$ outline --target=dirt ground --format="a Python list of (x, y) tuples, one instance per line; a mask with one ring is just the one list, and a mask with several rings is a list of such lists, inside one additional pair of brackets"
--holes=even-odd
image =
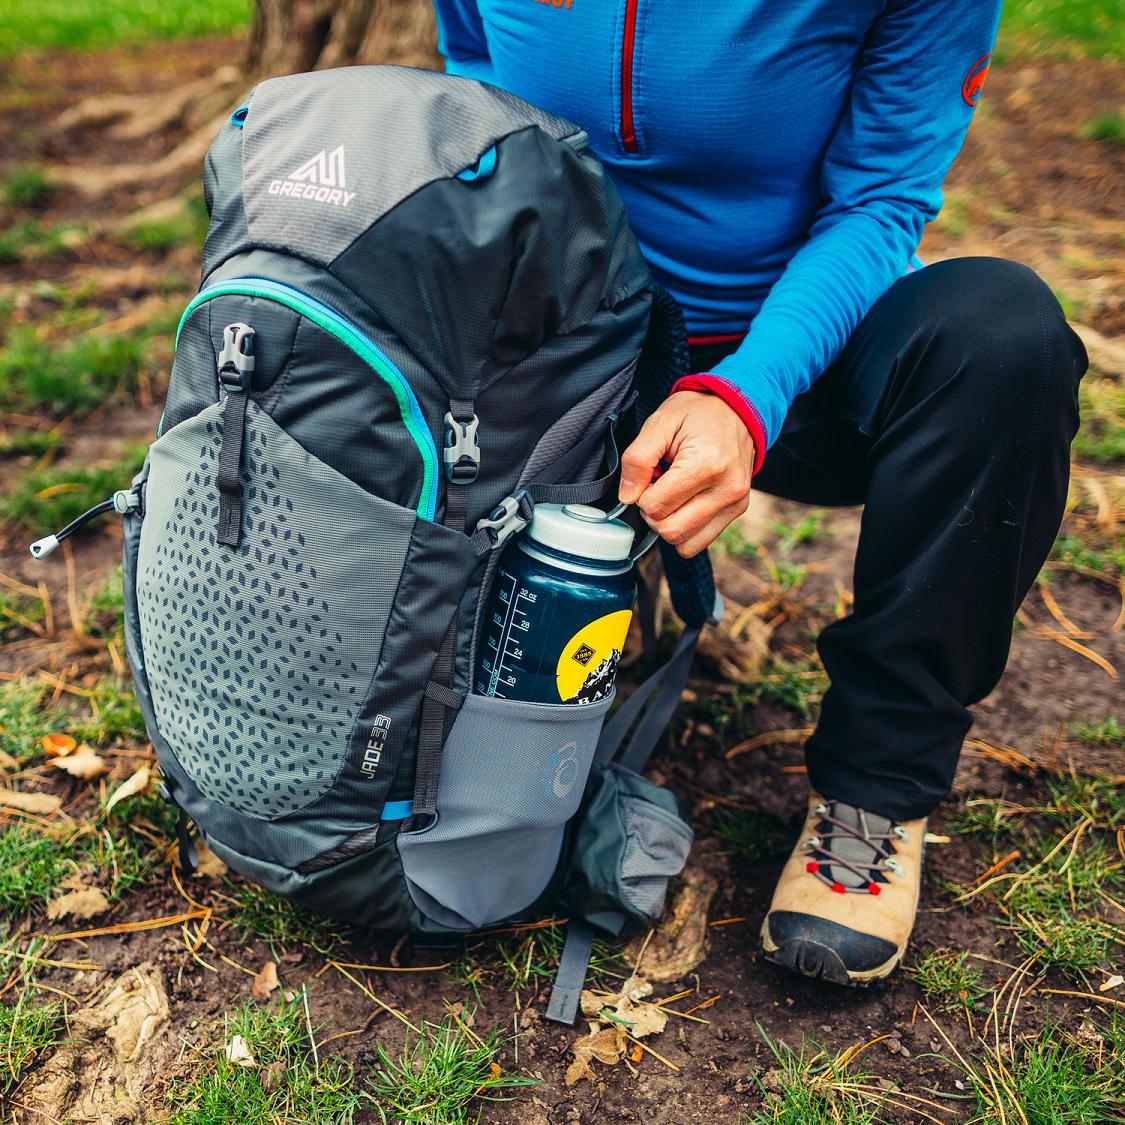
[[(936, 1016), (949, 1042), (922, 1015), (923, 991), (903, 974), (867, 991), (848, 991), (788, 974), (762, 961), (757, 932), (787, 845), (775, 843), (753, 858), (722, 834), (726, 814), (740, 809), (795, 832), (806, 794), (799, 741), (771, 740), (728, 758), (734, 744), (810, 724), (797, 707), (766, 698), (728, 723), (730, 693), (711, 662), (702, 661), (672, 741), (653, 767), (692, 809), (703, 863), (719, 883), (708, 913), (706, 958), (684, 980), (659, 986), (658, 996), (691, 989), (681, 1011), (717, 996), (694, 1020), (676, 1020), (650, 1044), (660, 1055), (598, 1068), (599, 1081), (563, 1085), (577, 1031), (546, 1023), (544, 980), (514, 990), (494, 964), (481, 978), (476, 997), (447, 970), (404, 972), (355, 970), (367, 993), (307, 945), (268, 944), (223, 921), (238, 890), (213, 877), (190, 881), (182, 892), (162, 874), (125, 897), (99, 925), (162, 918), (194, 909), (184, 896), (215, 911), (204, 964), (189, 953), (181, 925), (58, 943), (55, 956), (96, 962), (97, 970), (50, 969), (40, 980), (75, 995), (138, 965), (149, 965), (166, 987), (171, 1017), (136, 1120), (159, 1120), (169, 1086), (185, 1080), (198, 1048), (236, 1002), (249, 996), (255, 972), (277, 955), (284, 990), (307, 988), (312, 1021), (339, 1054), (363, 1068), (375, 1063), (374, 1042), (398, 1043), (399, 1027), (370, 994), (416, 1019), (440, 1017), (443, 1000), (479, 1004), (474, 1025), (519, 1031), (500, 1058), (506, 1068), (542, 1080), (510, 1101), (484, 1104), (481, 1121), (533, 1125), (561, 1122), (736, 1122), (761, 1109), (775, 1065), (762, 1033), (795, 1046), (811, 1038), (833, 1055), (875, 1039), (862, 1063), (888, 1085), (935, 1101), (945, 1122), (964, 1119), (962, 1074), (949, 1062), (950, 1044), (970, 1055), (979, 1050), (980, 1023), (955, 1013)], [(1125, 151), (1083, 139), (1082, 121), (1121, 103), (1122, 69), (1112, 61), (1042, 62), (994, 67), (977, 120), (948, 182), (948, 210), (926, 236), (923, 259), (989, 253), (1019, 259), (1040, 271), (1083, 325), (1102, 378), (1122, 378), (1125, 289)], [(1120, 744), (1080, 745), (1069, 726), (1125, 715), (1117, 669), (1125, 668), (1120, 577), (1051, 571), (1050, 604), (1035, 590), (1028, 598), (1004, 679), (979, 707), (952, 798), (936, 815), (913, 950), (947, 947), (977, 954), (989, 990), (1008, 979), (1024, 956), (992, 906), (979, 899), (962, 905), (950, 888), (968, 886), (1001, 857), (989, 841), (957, 831), (967, 801), (1001, 797), (1019, 807), (1044, 802), (1044, 774), (1069, 768), (1122, 782), (1125, 752)], [(105, 166), (156, 161), (190, 132), (188, 123), (148, 137), (116, 140), (94, 122), (63, 133), (43, 125), (92, 94), (161, 92), (238, 57), (239, 43), (221, 40), (8, 63), (0, 81), (0, 171), (24, 163)], [(52, 194), (39, 219), (91, 225), (92, 237), (65, 257), (0, 264), (0, 293), (13, 297), (12, 323), (36, 324), (48, 307), (36, 284), (95, 285), (93, 300), (112, 319), (130, 318), (159, 292), (186, 299), (197, 275), (197, 249), (189, 244), (158, 254), (134, 251), (112, 238), (113, 224), (184, 186), (180, 177), (134, 189), (122, 184), (91, 195), (70, 188)], [(782, 589), (761, 556), (718, 550), (718, 583), (736, 610), (770, 600), (772, 656), (810, 660), (815, 629), (835, 617), (846, 600), (861, 515), (850, 509), (822, 513), (816, 533), (806, 543), (786, 544), (780, 526), (795, 527), (808, 513), (796, 505), (756, 496), (742, 535), (806, 574), (794, 589)], [(62, 607), (103, 584), (117, 561), (120, 540), (109, 526), (42, 567), (26, 557), (25, 532), (10, 522), (0, 526), (0, 573), (33, 587), (44, 580), (63, 624), (53, 637), (24, 639), (0, 646), (0, 674), (52, 674), (71, 680), (104, 665), (104, 655), (76, 646)], [(127, 401), (115, 400), (69, 429), (58, 464), (93, 464), (151, 436), (161, 409), (161, 377)], [(1117, 464), (1079, 464), (1072, 526), (1119, 537), (1123, 469)], [(445, 960), (448, 954), (355, 935), (331, 951), (334, 961), (415, 969)], [(1033, 1039), (1050, 1012), (1072, 1030), (1107, 1013), (1087, 997), (1031, 995), (1018, 1032)], [(86, 799), (83, 783), (48, 781), (41, 770), (32, 785), (62, 793), (69, 809)], [(9, 919), (11, 932), (62, 932), (66, 926), (34, 917)], [(1035, 986), (1090, 993), (1091, 988), (1048, 968)], [(926, 1120), (920, 1111), (884, 1106), (887, 1121)], [(0, 461), (7, 488), (29, 461)], [(111, 788), (137, 764), (132, 758), (115, 766)], [(1103, 661), (1058, 641), (1060, 630)]]

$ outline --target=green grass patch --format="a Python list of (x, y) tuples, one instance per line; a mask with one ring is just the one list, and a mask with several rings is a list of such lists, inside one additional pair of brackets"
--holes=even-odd
[(0, 831), (0, 908), (14, 912), (41, 906), (54, 894), (64, 876), (74, 870), (61, 843), (24, 824), (16, 824)]
[(1114, 147), (1125, 147), (1125, 115), (1120, 110), (1091, 116), (1083, 125), (1083, 134), (1087, 139)]
[(795, 524), (791, 525), (777, 521), (771, 523), (771, 528), (778, 537), (778, 549), (787, 556), (797, 546), (814, 543), (823, 539), (826, 534), (825, 515), (822, 511), (814, 510), (807, 514)]
[(92, 332), (67, 341), (47, 343), (32, 326), (20, 325), (13, 328), (0, 351), (0, 410), (29, 414), (46, 414), (59, 418), (84, 416), (118, 392), (134, 390), (142, 370), (155, 371), (156, 363), (146, 334), (131, 336), (106, 335)]
[(21, 219), (0, 232), (0, 262), (13, 262), (24, 263), (57, 258), (70, 253), (86, 241), (87, 232), (82, 226), (71, 223), (46, 222), (32, 219)]
[(1121, 58), (1125, 53), (1125, 25), (1114, 5), (1103, 0), (1007, 0), (1003, 7), (997, 55), (1003, 57), (1032, 55), (1077, 59), (1089, 57)]
[[(336, 1057), (320, 1057), (311, 1041), (304, 993), (290, 1003), (274, 1008), (246, 1004), (226, 1021), (224, 1041), (208, 1055), (191, 1080), (171, 1090), (174, 1109), (171, 1125), (253, 1125), (276, 1122), (306, 1125), (345, 1125), (353, 1121), (359, 1102), (352, 1065)], [(245, 1066), (227, 1059), (225, 1048), (237, 1035), (245, 1044), (257, 1065)]]
[(45, 201), (54, 189), (54, 185), (43, 169), (32, 165), (24, 165), (15, 168), (0, 180), (0, 200), (6, 206), (14, 208), (30, 208)]
[[(59, 530), (88, 509), (112, 496), (116, 490), (129, 487), (130, 481), (143, 465), (145, 446), (135, 446), (117, 462), (100, 466), (52, 468), (28, 473), (18, 480), (14, 489), (0, 500), (0, 517), (18, 524), (32, 533), (48, 534)], [(87, 527), (96, 531), (99, 522), (94, 521)], [(119, 518), (110, 512), (103, 519)]]
[(128, 228), (124, 239), (130, 246), (142, 251), (162, 253), (180, 246), (190, 246), (195, 249), (201, 248), (207, 235), (209, 220), (205, 204), (201, 196), (194, 195), (185, 200), (178, 211), (165, 217), (140, 222)]
[(804, 719), (811, 719), (818, 709), (820, 700), (828, 685), (828, 678), (819, 660), (813, 658), (795, 659), (773, 656), (767, 662), (761, 674), (736, 687), (734, 698), (740, 712), (747, 711), (762, 701), (769, 701), (793, 711)]
[(42, 600), (0, 587), (0, 644), (41, 633), (46, 611)]
[(325, 954), (348, 934), (348, 928), (342, 924), (310, 912), (255, 884), (227, 879), (227, 884), (234, 894), (235, 911), (229, 918), (244, 936), (253, 935), (266, 943), (273, 949), (286, 946), (307, 946), (320, 953)]
[(991, 1052), (984, 1067), (966, 1059), (961, 1067), (975, 1096), (976, 1106), (968, 1125), (992, 1125), (1001, 1122), (1035, 1125), (1103, 1125), (1111, 1121), (1121, 1121), (1125, 1108), (1125, 1068), (1120, 1065), (1125, 1053), (1125, 1024), (1116, 1019), (1108, 1029), (1081, 1038), (1069, 1036), (1058, 1024), (1049, 1025), (1038, 1035), (1017, 1037), (1014, 1058), (1000, 1058)]
[(981, 1002), (990, 992), (983, 984), (982, 971), (971, 962), (970, 954), (946, 947), (938, 947), (918, 956), (911, 965), (904, 967), (904, 975), (922, 989), (928, 1000), (947, 1011), (970, 1010), (981, 1011)]
[(718, 538), (718, 543), (727, 553), (736, 558), (748, 561), (757, 557), (760, 549), (758, 544), (748, 539), (741, 527), (736, 523), (730, 525), (721, 532)]
[(18, 1086), (23, 1074), (43, 1052), (58, 1044), (62, 1040), (63, 1018), (61, 1005), (55, 1002), (38, 1005), (29, 1004), (24, 993), (15, 1004), (0, 1003), (0, 1097), (10, 1095)]
[(61, 436), (57, 428), (48, 430), (32, 429), (22, 429), (0, 432), (0, 459), (24, 456), (40, 457), (61, 447)]
[[(487, 938), (468, 947), (457, 957), (452, 972), (454, 981), (462, 987), (470, 988), (479, 999), (482, 986), (498, 981), (517, 992), (553, 981), (564, 945), (566, 926), (558, 924)], [(599, 938), (594, 943), (588, 970), (588, 987), (602, 987), (611, 979), (624, 979), (628, 974), (621, 957), (621, 943)]]
[(1082, 424), (1073, 442), (1072, 451), (1078, 457), (1098, 464), (1112, 465), (1125, 461), (1125, 384), (1113, 379), (1087, 378), (1079, 384), (1079, 390)]
[(1125, 728), (1118, 721), (1115, 715), (1111, 715), (1099, 722), (1088, 722), (1080, 721), (1071, 724), (1069, 728), (1070, 734), (1079, 741), (1088, 745), (1103, 746), (1125, 747)]
[(183, 39), (239, 32), (249, 26), (252, 9), (251, 0), (21, 0), (0, 6), (0, 57), (35, 49), (65, 48), (89, 50), (109, 47), (132, 46), (156, 40)]
[(758, 1023), (758, 1031), (773, 1056), (774, 1067), (764, 1075), (754, 1075), (754, 1080), (763, 1098), (762, 1108), (743, 1120), (744, 1125), (873, 1125), (884, 1120), (879, 1113), (884, 1103), (904, 1105), (888, 1095), (881, 1095), (869, 1072), (854, 1069), (830, 1055), (816, 1043), (805, 1039), (797, 1052), (783, 1042), (772, 1040)]
[(147, 738), (143, 719), (130, 679), (113, 675), (99, 677), (92, 687), (91, 694), (85, 701), (89, 709), (87, 714), (79, 714), (69, 722), (67, 729), (79, 741), (105, 746), (122, 742), (143, 742)]
[(370, 1096), (383, 1121), (412, 1125), (469, 1125), (478, 1120), (482, 1103), (512, 1100), (509, 1091), (537, 1084), (536, 1080), (506, 1073), (496, 1060), (506, 1042), (496, 1029), (482, 1035), (470, 1030), (463, 1021), (449, 1014), (440, 1023), (424, 1022), (415, 1031), (407, 1030), (402, 1051), (391, 1054), (378, 1039), (375, 1044), (377, 1055), (376, 1072), (369, 1084)]
[(1111, 537), (1104, 543), (1099, 541), (1092, 535), (1087, 538), (1080, 538), (1073, 534), (1067, 534), (1056, 540), (1052, 552), (1052, 558), (1079, 571), (1088, 570), (1110, 577), (1125, 574), (1125, 545), (1119, 537)]
[(0, 681), (0, 749), (21, 763), (29, 760), (39, 752), (39, 741), (43, 734), (52, 730), (44, 704), (49, 690), (43, 682), (14, 680), (10, 681)]

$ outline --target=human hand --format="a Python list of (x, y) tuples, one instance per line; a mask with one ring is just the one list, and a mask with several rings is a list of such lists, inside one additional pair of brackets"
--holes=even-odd
[[(639, 507), (648, 525), (685, 557), (697, 555), (716, 539), (723, 529), (747, 509), (756, 447), (744, 421), (717, 395), (686, 390), (672, 394), (648, 420), (623, 455), (619, 499)], [(669, 467), (659, 473), (662, 459)]]

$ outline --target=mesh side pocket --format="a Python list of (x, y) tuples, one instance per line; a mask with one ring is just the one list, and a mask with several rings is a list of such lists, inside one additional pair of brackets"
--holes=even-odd
[(636, 797), (622, 796), (622, 812), (626, 835), (620, 870), (621, 892), (626, 902), (637, 912), (655, 922), (663, 911), (669, 878), (679, 874), (686, 863), (693, 839), (692, 831), (680, 818), (649, 802)]
[(613, 695), (590, 705), (528, 703), (471, 695), (465, 701), (445, 743), (438, 789), (436, 824), (424, 831), (399, 835), (399, 850), (408, 887), (417, 907), (430, 919), (455, 929), (475, 929), (507, 918), (530, 906), (544, 890), (555, 872), (568, 824), (580, 805), (604, 717), (612, 702)]

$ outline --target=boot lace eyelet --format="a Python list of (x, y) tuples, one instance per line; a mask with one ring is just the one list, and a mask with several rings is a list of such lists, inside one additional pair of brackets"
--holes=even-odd
[(893, 830), (895, 835), (905, 843), (908, 839), (908, 835), (907, 831), (904, 827), (896, 825)]
[(887, 858), (884, 862), (884, 867), (888, 870), (897, 875), (902, 875), (902, 870), (901, 866), (894, 858)]
[(820, 849), (822, 842), (820, 837), (816, 835), (811, 835), (805, 842), (805, 847), (812, 849)]

